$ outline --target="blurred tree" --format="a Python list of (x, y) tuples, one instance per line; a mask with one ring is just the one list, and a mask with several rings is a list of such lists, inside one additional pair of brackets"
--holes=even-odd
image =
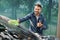
[(12, 17), (13, 19), (17, 19), (17, 15), (16, 10), (18, 8), (19, 4), (19, 0), (6, 0), (9, 2), (12, 9)]
[(49, 0), (48, 9), (48, 22), (52, 21), (51, 20), (51, 12), (52, 4), (52, 0)]

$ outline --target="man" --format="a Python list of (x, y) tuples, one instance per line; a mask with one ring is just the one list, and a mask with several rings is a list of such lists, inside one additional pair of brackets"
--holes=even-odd
[(41, 35), (43, 34), (43, 30), (46, 29), (47, 29), (47, 28), (46, 20), (41, 13), (42, 9), (42, 6), (40, 4), (36, 4), (34, 7), (34, 12), (29, 13), (28, 15), (23, 18), (20, 19), (19, 17), (18, 21), (19, 23), (23, 22), (27, 20), (31, 21), (30, 22), (30, 26), (29, 29), (32, 31)]

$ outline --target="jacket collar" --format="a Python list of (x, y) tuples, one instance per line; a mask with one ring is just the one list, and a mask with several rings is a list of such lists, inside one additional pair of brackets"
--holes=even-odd
[[(36, 17), (34, 12), (33, 11), (33, 15)], [(42, 16), (41, 12), (39, 16), (41, 17)]]

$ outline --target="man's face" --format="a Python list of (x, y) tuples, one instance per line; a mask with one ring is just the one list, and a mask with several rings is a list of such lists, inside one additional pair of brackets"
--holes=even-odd
[(35, 15), (39, 15), (41, 11), (41, 8), (37, 6), (36, 7), (35, 5), (34, 10)]

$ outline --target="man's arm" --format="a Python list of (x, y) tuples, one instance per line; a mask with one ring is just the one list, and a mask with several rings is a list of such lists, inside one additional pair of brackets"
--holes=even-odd
[(20, 19), (20, 18), (16, 20), (9, 20), (8, 23), (14, 25), (19, 25), (19, 23), (23, 22), (31, 18), (29, 17), (32, 15), (29, 14), (23, 18)]
[(30, 19), (31, 15), (32, 14), (28, 14), (28, 15), (22, 18), (17, 19), (19, 23), (23, 22)]

